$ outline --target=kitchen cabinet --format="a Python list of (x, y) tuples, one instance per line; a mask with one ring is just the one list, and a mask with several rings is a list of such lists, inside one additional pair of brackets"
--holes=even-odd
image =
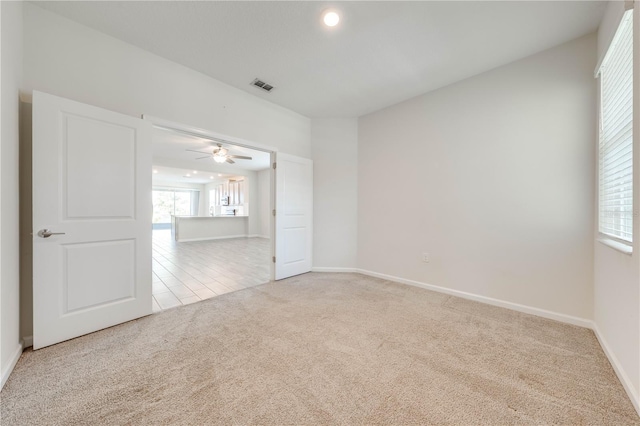
[[(232, 206), (238, 206), (243, 205), (248, 198), (246, 193), (247, 187), (244, 180), (228, 180), (215, 186), (212, 192), (213, 197), (210, 205), (221, 206), (225, 205)], [(229, 203), (223, 203), (222, 199), (227, 199)]]
[(245, 195), (244, 192), (244, 180), (236, 181), (231, 179), (228, 183), (229, 205), (240, 205), (244, 204)]

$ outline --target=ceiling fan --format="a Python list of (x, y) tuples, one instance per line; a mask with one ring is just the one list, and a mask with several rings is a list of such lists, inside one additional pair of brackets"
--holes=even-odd
[(208, 155), (201, 157), (195, 159), (198, 160), (208, 158), (212, 158), (215, 162), (220, 163), (226, 162), (230, 164), (236, 163), (232, 159), (252, 160), (252, 157), (247, 156), (233, 155), (228, 155), (228, 149), (222, 147), (222, 144), (218, 143), (216, 148), (211, 153), (200, 151), (187, 149), (186, 151), (195, 152)]

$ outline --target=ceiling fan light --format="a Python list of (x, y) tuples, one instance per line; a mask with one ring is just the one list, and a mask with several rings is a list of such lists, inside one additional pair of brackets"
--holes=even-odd
[(226, 160), (226, 156), (220, 155), (214, 155), (213, 158), (215, 162), (220, 163), (224, 163)]

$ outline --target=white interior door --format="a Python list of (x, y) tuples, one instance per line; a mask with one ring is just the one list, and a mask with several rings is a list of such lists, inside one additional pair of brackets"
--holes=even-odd
[(39, 92), (33, 93), (33, 305), (34, 318), (33, 348), (37, 349), (146, 315), (152, 311), (151, 274), (151, 124), (139, 119)]
[(275, 280), (277, 280), (311, 271), (312, 263), (312, 252), (313, 218), (312, 214), (313, 206), (313, 166), (311, 160), (280, 153), (277, 153), (276, 158), (277, 167), (275, 171), (276, 189), (276, 216), (275, 220), (276, 244)]

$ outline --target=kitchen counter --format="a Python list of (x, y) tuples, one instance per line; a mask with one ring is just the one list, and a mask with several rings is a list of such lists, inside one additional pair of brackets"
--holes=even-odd
[(173, 238), (179, 242), (231, 238), (248, 237), (248, 216), (223, 215), (225, 216), (172, 216), (172, 224), (171, 229)]

